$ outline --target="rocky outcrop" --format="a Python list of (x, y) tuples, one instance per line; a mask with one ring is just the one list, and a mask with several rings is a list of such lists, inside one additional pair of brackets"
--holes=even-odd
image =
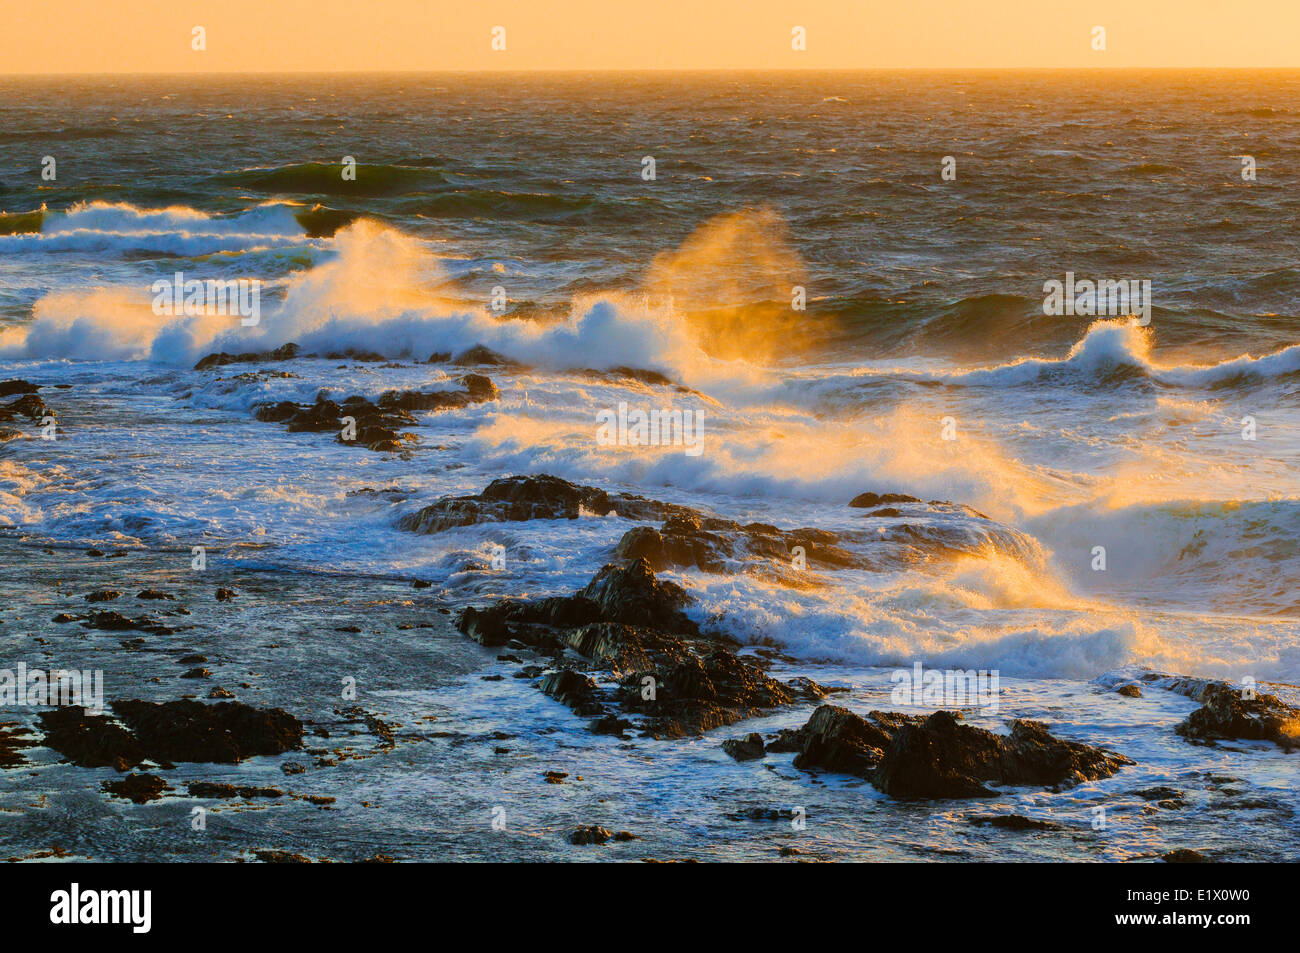
[(1260, 692), (1246, 692), (1225, 683), (1209, 682), (1189, 696), (1202, 703), (1202, 707), (1192, 712), (1174, 731), (1191, 741), (1203, 742), (1230, 739), (1271, 741), (1289, 752), (1300, 745), (1300, 710), (1286, 704), (1274, 695)]
[(173, 789), (161, 777), (144, 773), (133, 773), (115, 781), (104, 781), (101, 786), (103, 790), (116, 796), (132, 801), (137, 804), (143, 804), (160, 798), (164, 792)]
[[(658, 580), (644, 559), (625, 565), (607, 565), (579, 592), (571, 596), (468, 608), (458, 616), (457, 627), (484, 645), (516, 644), (551, 656), (553, 671), (543, 677), (537, 687), (585, 717), (592, 717), (594, 732), (619, 735), (630, 725), (622, 716), (641, 716), (637, 727), (653, 737), (675, 737), (707, 731), (797, 700), (822, 698), (822, 689), (807, 679), (790, 685), (770, 678), (755, 660), (739, 658), (725, 640), (703, 634), (685, 612), (691, 600), (681, 586)], [(599, 686), (586, 672), (601, 672), (612, 687)], [(585, 660), (576, 663), (566, 649)]]
[(686, 509), (627, 494), (610, 494), (596, 488), (577, 485), (550, 475), (543, 474), (534, 476), (513, 476), (494, 480), (478, 495), (445, 497), (400, 520), (399, 527), (412, 532), (429, 534), (460, 526), (502, 522), (521, 522), (539, 519), (577, 519), (580, 515), (607, 516), (613, 513), (636, 520), (661, 520), (672, 512)]
[(1120, 755), (1089, 745), (1055, 739), (1040, 722), (1013, 720), (1008, 737), (962, 724), (952, 712), (939, 711), (925, 717), (872, 711), (865, 719), (844, 708), (822, 705), (792, 739), (802, 745), (794, 763), (801, 769), (817, 768), (866, 778), (884, 793), (901, 798), (956, 798), (997, 796), (987, 784), (1049, 786), (1065, 786), (1106, 777), (1132, 761)]
[(868, 568), (868, 561), (840, 547), (840, 537), (832, 532), (810, 528), (783, 530), (768, 524), (755, 523), (745, 524), (690, 512), (673, 514), (658, 530), (651, 527), (637, 527), (624, 534), (617, 547), (617, 555), (624, 559), (644, 558), (656, 571), (671, 567), (693, 567), (712, 573), (736, 571), (746, 562), (758, 560), (791, 565), (799, 548), (808, 568)]
[(840, 706), (822, 705), (813, 714), (806, 725), (800, 731), (800, 747), (793, 764), (802, 769), (817, 767), (828, 771), (868, 777), (880, 762), (885, 748), (890, 744), (893, 734), (904, 724), (920, 721), (919, 717), (872, 711), (866, 719)]
[[(401, 451), (418, 440), (414, 434), (402, 432), (399, 428), (415, 425), (417, 420), (412, 411), (437, 411), (462, 409), (471, 405), (500, 399), (499, 391), (489, 378), (475, 374), (468, 374), (458, 379), (464, 390), (412, 391), (386, 391), (375, 402), (361, 396), (350, 396), (340, 403), (330, 399), (323, 390), (312, 405), (302, 405), (289, 401), (261, 404), (254, 411), (258, 421), (284, 423), (288, 432), (338, 433), (338, 443), (366, 448), (378, 452)], [(344, 431), (344, 418), (350, 418), (355, 424), (355, 434)]]
[(865, 492), (855, 497), (850, 501), (849, 506), (855, 508), (873, 508), (884, 505), (906, 503), (918, 503), (923, 502), (918, 498), (904, 494), (896, 494), (892, 493), (878, 494), (871, 492)]
[(763, 757), (765, 753), (765, 746), (763, 736), (755, 731), (739, 739), (728, 739), (722, 742), (723, 750), (737, 761), (755, 760)]
[(1010, 736), (1003, 736), (959, 723), (952, 713), (940, 710), (918, 724), (904, 725), (895, 734), (871, 780), (876, 787), (891, 796), (927, 798), (981, 796), (995, 796), (985, 783), (1009, 785), (1066, 786), (1110, 776), (1122, 766), (1134, 763), (1123, 756), (1084, 744), (1055, 739), (1041, 722), (1012, 720)]
[(24, 417), (34, 421), (39, 421), (48, 416), (54, 416), (53, 411), (37, 393), (29, 392), (8, 403), (0, 405), (0, 422), (9, 422), (18, 417)]
[(111, 707), (117, 718), (92, 715), (79, 706), (62, 707), (38, 716), (45, 734), (44, 744), (79, 766), (113, 766), (122, 772), (146, 760), (157, 762), (201, 762), (234, 763), (253, 756), (277, 754), (301, 747), (304, 727), (295, 717), (279, 708), (259, 709), (233, 701), (209, 705), (193, 700), (184, 699), (161, 703), (132, 700), (115, 702)]
[(266, 352), (248, 352), (237, 354), (230, 354), (225, 352), (209, 354), (198, 361), (194, 367), (195, 370), (205, 370), (237, 363), (262, 363), (292, 360), (298, 356), (299, 348), (297, 344), (288, 343), (272, 351)]
[(0, 398), (4, 398), (12, 396), (16, 394), (36, 394), (41, 387), (23, 379), (9, 379), (11, 380), (0, 381)]

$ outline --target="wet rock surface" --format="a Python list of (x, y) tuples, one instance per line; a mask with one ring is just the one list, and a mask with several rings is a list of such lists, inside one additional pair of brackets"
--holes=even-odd
[[(517, 642), (551, 658), (552, 672), (543, 677), (538, 687), (584, 716), (597, 719), (592, 726), (597, 733), (619, 734), (624, 728), (619, 716), (641, 716), (637, 728), (652, 737), (676, 737), (703, 732), (805, 698), (821, 697), (816, 683), (783, 684), (767, 676), (760, 665), (734, 655), (734, 644), (703, 634), (684, 611), (691, 599), (678, 585), (658, 580), (646, 561), (638, 559), (626, 565), (608, 564), (580, 592), (570, 597), (555, 597), (529, 602), (500, 602), (490, 607), (465, 609), (457, 619), (458, 629), (483, 644), (497, 645)], [(603, 672), (614, 687), (602, 688), (583, 671)], [(580, 663), (565, 653), (567, 649), (581, 657)]]
[(1195, 743), (1212, 743), (1222, 740), (1271, 741), (1288, 752), (1300, 747), (1300, 710), (1287, 704), (1273, 694), (1235, 687), (1225, 682), (1188, 678), (1171, 678), (1156, 683), (1160, 687), (1186, 695), (1202, 705), (1175, 728), (1176, 733)]
[(279, 754), (302, 746), (303, 726), (295, 717), (278, 708), (260, 709), (236, 702), (210, 704), (185, 699), (159, 703), (135, 700), (114, 702), (111, 707), (117, 721), (106, 715), (92, 715), (80, 706), (70, 706), (39, 714), (38, 718), (45, 733), (44, 744), (80, 766), (111, 766), (124, 771), (145, 761), (234, 763), (253, 756)]
[(398, 525), (405, 530), (426, 534), (437, 533), (453, 527), (502, 522), (521, 522), (540, 519), (576, 519), (583, 514), (606, 516), (613, 512), (630, 519), (657, 520), (680, 508), (628, 494), (610, 494), (596, 488), (577, 485), (550, 475), (531, 476), (511, 476), (492, 481), (480, 494), (443, 498), (402, 519)]
[(958, 798), (998, 796), (988, 785), (1058, 787), (1106, 777), (1132, 761), (1118, 754), (1084, 744), (1057, 739), (1040, 723), (1023, 719), (1010, 722), (1011, 734), (1004, 736), (960, 723), (953, 713), (941, 710), (925, 717), (872, 712), (865, 718), (840, 707), (826, 705), (819, 707), (794, 739), (803, 744), (794, 766), (804, 769), (815, 768), (864, 777), (885, 794), (901, 798)]
[(761, 560), (788, 565), (801, 555), (807, 568), (869, 568), (870, 561), (841, 548), (839, 534), (811, 528), (782, 530), (768, 524), (752, 523), (748, 524), (687, 512), (673, 514), (658, 530), (651, 527), (638, 527), (627, 532), (618, 543), (617, 554), (622, 559), (643, 558), (656, 570), (674, 567), (692, 567), (714, 573), (737, 570), (743, 562)]
[(164, 792), (173, 789), (161, 777), (144, 773), (133, 773), (115, 781), (106, 781), (102, 783), (103, 790), (116, 796), (141, 804), (160, 798)]
[(413, 411), (425, 412), (462, 409), (475, 404), (498, 400), (500, 395), (496, 385), (487, 377), (476, 374), (465, 374), (458, 381), (463, 390), (409, 391), (386, 391), (375, 401), (355, 394), (338, 403), (321, 390), (313, 404), (304, 405), (289, 401), (263, 403), (255, 408), (254, 415), (259, 421), (284, 423), (288, 432), (338, 433), (338, 443), (362, 447), (378, 452), (393, 452), (403, 450), (417, 442), (417, 436), (401, 429), (418, 423)]

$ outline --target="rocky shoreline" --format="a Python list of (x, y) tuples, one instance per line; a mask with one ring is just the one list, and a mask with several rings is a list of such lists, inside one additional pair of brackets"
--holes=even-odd
[[(851, 691), (792, 671), (798, 664), (772, 648), (739, 645), (697, 611), (689, 590), (656, 574), (681, 568), (706, 573), (761, 573), (786, 586), (808, 585), (804, 574), (866, 568), (901, 557), (952, 558), (991, 541), (1014, 550), (1016, 537), (961, 504), (869, 491), (845, 504), (864, 519), (890, 519), (886, 527), (831, 530), (739, 522), (680, 505), (534, 474), (494, 479), (478, 493), (447, 496), (399, 517), (398, 528), (425, 537), (469, 526), (597, 517), (624, 519), (629, 525), (585, 585), (568, 595), (445, 604), (419, 579), (333, 581), (350, 595), (312, 593), (312, 579), (226, 567), (201, 575), (187, 570), (187, 555), (110, 547), (72, 553), (0, 540), (10, 564), (0, 623), (14, 653), (58, 659), (87, 654), (113, 678), (103, 713), (70, 704), (0, 724), (0, 769), (13, 778), (38, 777), (46, 803), (78, 771), (82, 811), (123, 803), (133, 810), (300, 811), (368, 811), (357, 792), (308, 783), (355, 761), (399, 759), (415, 748), (476, 746), (474, 766), (488, 780), (500, 762), (519, 753), (519, 727), (496, 727), (477, 736), (436, 727), (424, 698), (395, 717), (374, 704), (419, 684), (435, 694), (474, 678), (512, 706), (559, 702), (567, 711), (553, 729), (567, 739), (592, 738), (591, 754), (704, 750), (733, 785), (779, 772), (787, 805), (817, 792), (875, 790), (888, 806), (945, 801), (947, 811), (1064, 792), (1142, 770), (1123, 747), (1074, 741), (1048, 720), (1014, 716), (984, 727), (968, 724), (962, 710), (906, 713), (833, 704)], [(1189, 699), (1197, 705), (1165, 733), (1191, 748), (1212, 750), (1226, 742), (1268, 743), (1289, 755), (1297, 745), (1300, 711), (1276, 695), (1218, 681), (1149, 672), (1097, 685), (1098, 692), (1120, 706), (1159, 690)], [(285, 425), (287, 434), (340, 432), (338, 440), (378, 452), (403, 452), (414, 446), (415, 412), (451, 412), (501, 396), (491, 378), (469, 371), (443, 389), (277, 403), (258, 405), (256, 419)], [(634, 817), (592, 818), (578, 801), (553, 833), (568, 851), (650, 850), (645, 859), (668, 859)], [(215, 854), (226, 860), (415, 859), (394, 846), (337, 857), (310, 836), (267, 844), (243, 830)], [(1079, 837), (1079, 825), (1013, 813), (965, 813), (967, 826), (989, 837)], [(0, 381), (0, 423), (54, 417), (35, 383)], [(1183, 811), (1188, 794), (1167, 785), (1130, 790), (1142, 813)], [(794, 820), (790, 807), (753, 807), (724, 812), (727, 823)], [(556, 766), (532, 773), (544, 788), (572, 789), (585, 778)], [(957, 510), (988, 525), (977, 538), (949, 528), (941, 516)], [(67, 846), (8, 841), (13, 860)], [(1174, 861), (1203, 859), (1199, 844), (1148, 855)], [(201, 369), (266, 359), (266, 355), (213, 355)], [(726, 727), (775, 720), (781, 726), (726, 736)], [(780, 856), (829, 859), (833, 852), (812, 853), (785, 843)], [(473, 366), (505, 366), (478, 352), (462, 357)], [(364, 682), (360, 699), (346, 696), (348, 678)], [(195, 775), (223, 767), (234, 775)], [(286, 789), (275, 778), (298, 778)]]

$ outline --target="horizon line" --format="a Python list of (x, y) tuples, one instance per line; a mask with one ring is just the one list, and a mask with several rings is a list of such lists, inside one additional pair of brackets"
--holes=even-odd
[(0, 78), (119, 77), (169, 76), (176, 77), (261, 76), (398, 75), (599, 75), (660, 73), (669, 74), (754, 74), (795, 75), (829, 73), (934, 73), (957, 72), (984, 73), (1042, 73), (1235, 72), (1300, 72), (1300, 64), (1292, 65), (1209, 66), (1151, 65), (1043, 66), (1028, 65), (1010, 66), (868, 66), (775, 68), (771, 67), (624, 67), (590, 68), (559, 67), (553, 68), (377, 69), (182, 70), (46, 71), (0, 72)]

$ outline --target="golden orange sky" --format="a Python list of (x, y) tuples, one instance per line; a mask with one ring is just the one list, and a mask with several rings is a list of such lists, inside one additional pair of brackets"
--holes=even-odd
[[(1300, 67), (1300, 0), (1022, 0), (556, 0), (221, 0), (217, 3), (156, 0), (3, 0), (0, 33), (0, 70), (6, 73), (252, 71), (595, 69), (727, 69), (1019, 67)], [(206, 28), (206, 51), (191, 50), (192, 28)], [(506, 50), (491, 50), (491, 30), (505, 26)], [(806, 29), (807, 50), (791, 49), (793, 27)], [(1092, 50), (1092, 30), (1106, 28), (1106, 51)]]

